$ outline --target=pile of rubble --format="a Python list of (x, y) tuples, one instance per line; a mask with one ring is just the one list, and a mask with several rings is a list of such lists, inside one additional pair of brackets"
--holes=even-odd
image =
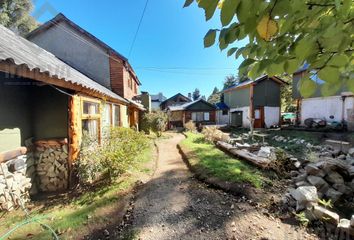
[[(319, 205), (319, 198), (317, 188), (313, 186), (302, 186), (295, 189), (291, 190), (283, 200), (287, 202), (291, 201), (295, 203), (297, 211), (303, 211), (306, 218), (310, 221), (316, 220), (325, 221), (337, 227), (336, 233), (341, 236), (350, 236), (354, 237), (354, 215), (352, 215), (351, 219), (340, 218), (338, 214), (330, 210), (323, 206)], [(349, 237), (345, 239), (350, 239)]]
[(35, 142), (36, 149), (35, 153), (36, 163), (36, 172), (38, 176), (38, 185), (39, 189), (43, 192), (50, 192), (64, 190), (68, 187), (68, 148), (67, 139), (62, 140), (44, 140)]
[(30, 197), (29, 193), (32, 186), (31, 178), (26, 176), (26, 172), (27, 168), (26, 162), (28, 162), (27, 155), (22, 155), (16, 156), (13, 158), (7, 160), (0, 164), (0, 210), (4, 210), (9, 211), (17, 207), (21, 204), (29, 201)]

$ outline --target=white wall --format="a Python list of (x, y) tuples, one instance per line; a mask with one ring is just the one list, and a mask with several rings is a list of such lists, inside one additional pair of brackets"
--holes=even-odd
[(265, 124), (267, 128), (271, 127), (273, 125), (278, 125), (279, 123), (280, 112), (280, 108), (278, 107), (269, 107), (265, 106), (264, 109)]
[(222, 112), (223, 112), (222, 110), (218, 110), (217, 112), (216, 110), (216, 123), (221, 125), (228, 124), (229, 124), (229, 111), (227, 115), (223, 115)]
[[(342, 101), (341, 96), (332, 96), (330, 97), (310, 98), (302, 100), (301, 111), (301, 124), (303, 124), (305, 119), (310, 118), (319, 118), (328, 120), (332, 120), (329, 117), (333, 114), (335, 121), (342, 121)], [(344, 119), (347, 120), (347, 109), (354, 109), (354, 97), (349, 97), (345, 99)]]
[[(237, 111), (241, 111), (243, 112), (242, 121), (243, 122), (242, 127), (247, 128), (251, 127), (250, 126), (249, 113), (249, 108), (248, 106), (246, 107), (234, 108), (230, 109), (230, 112)], [(231, 113), (229, 117), (229, 122), (231, 122)]]

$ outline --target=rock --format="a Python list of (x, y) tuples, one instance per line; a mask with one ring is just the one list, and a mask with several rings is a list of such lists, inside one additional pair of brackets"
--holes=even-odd
[(346, 160), (346, 155), (342, 154), (338, 156), (337, 159), (342, 160)]
[(108, 230), (106, 228), (103, 232), (103, 233), (105, 236), (109, 236), (110, 234)]
[(313, 213), (316, 218), (316, 219), (321, 220), (325, 219), (329, 222), (335, 225), (337, 225), (339, 222), (339, 216), (337, 213), (330, 211), (327, 209), (321, 206), (315, 205), (313, 208)]
[(301, 162), (297, 161), (294, 163), (294, 165), (296, 168), (300, 168), (301, 166)]
[(320, 177), (314, 176), (308, 176), (307, 178), (308, 182), (312, 184), (314, 186), (322, 193), (326, 193), (328, 191), (329, 187), (328, 183)]
[(298, 187), (305, 186), (311, 186), (311, 184), (306, 181), (299, 181), (298, 183), (297, 181), (295, 185)]
[(292, 157), (291, 156), (290, 161), (295, 162), (299, 161), (298, 160), (298, 158)]
[(262, 157), (267, 158), (271, 155), (271, 147), (261, 147), (257, 155), (258, 157)]
[(351, 188), (347, 186), (344, 184), (333, 184), (332, 187), (336, 190), (344, 194), (350, 194), (352, 192)]
[(349, 184), (349, 186), (352, 190), (354, 193), (354, 178)]
[[(345, 235), (343, 234), (344, 232), (347, 236), (348, 235), (354, 236), (354, 228), (350, 227), (351, 221), (347, 219), (341, 219), (338, 225), (337, 226), (337, 227), (342, 233), (341, 235)], [(350, 239), (349, 237), (348, 239)]]
[(343, 178), (339, 173), (335, 171), (330, 171), (332, 172), (329, 172), (325, 178), (327, 181), (328, 182), (334, 184), (342, 184), (344, 183), (344, 179)]
[(337, 201), (337, 200), (344, 194), (340, 192), (335, 190), (336, 189), (330, 188), (329, 188), (325, 195), (330, 199), (331, 199), (333, 203)]
[(291, 172), (290, 170), (290, 175), (291, 177), (295, 177), (299, 175), (299, 172), (297, 171), (292, 170)]
[(307, 174), (305, 173), (303, 174), (301, 174), (294, 178), (295, 183), (296, 182), (305, 181), (307, 178)]
[(308, 164), (305, 168), (306, 173), (309, 175), (317, 175), (321, 170), (314, 164)]
[(351, 148), (348, 150), (348, 154), (354, 157), (354, 148)]
[(309, 206), (316, 204), (317, 204), (318, 198), (317, 191), (316, 187), (312, 186), (301, 186), (297, 188), (297, 189), (290, 192), (291, 196), (297, 201), (297, 211), (304, 209)]
[(351, 166), (348, 170), (349, 175), (352, 179), (354, 176), (354, 166)]
[(350, 225), (353, 229), (354, 227), (354, 216), (353, 214), (351, 218)]

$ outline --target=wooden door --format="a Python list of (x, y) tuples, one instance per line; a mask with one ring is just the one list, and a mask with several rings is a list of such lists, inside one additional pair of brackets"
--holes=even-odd
[(264, 107), (256, 107), (254, 110), (254, 117), (255, 121), (254, 124), (254, 128), (264, 128)]

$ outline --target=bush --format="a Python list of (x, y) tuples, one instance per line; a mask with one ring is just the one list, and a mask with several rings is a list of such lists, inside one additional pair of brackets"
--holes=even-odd
[(162, 132), (166, 130), (168, 119), (168, 118), (167, 114), (161, 111), (155, 111), (157, 112), (146, 113), (144, 114), (142, 122), (141, 128), (146, 134), (150, 134), (151, 131), (155, 133), (158, 137), (162, 135)]
[(112, 180), (117, 177), (126, 172), (130, 167), (135, 165), (141, 154), (145, 149), (149, 147), (149, 141), (145, 134), (133, 130), (128, 128), (112, 128), (104, 139), (102, 145), (94, 144), (86, 144), (92, 140), (86, 137), (83, 142), (79, 162), (79, 175), (82, 182), (92, 182), (105, 176)]
[(186, 122), (184, 126), (186, 130), (192, 132), (196, 132), (197, 129), (195, 123), (191, 120), (187, 122), (187, 124)]

